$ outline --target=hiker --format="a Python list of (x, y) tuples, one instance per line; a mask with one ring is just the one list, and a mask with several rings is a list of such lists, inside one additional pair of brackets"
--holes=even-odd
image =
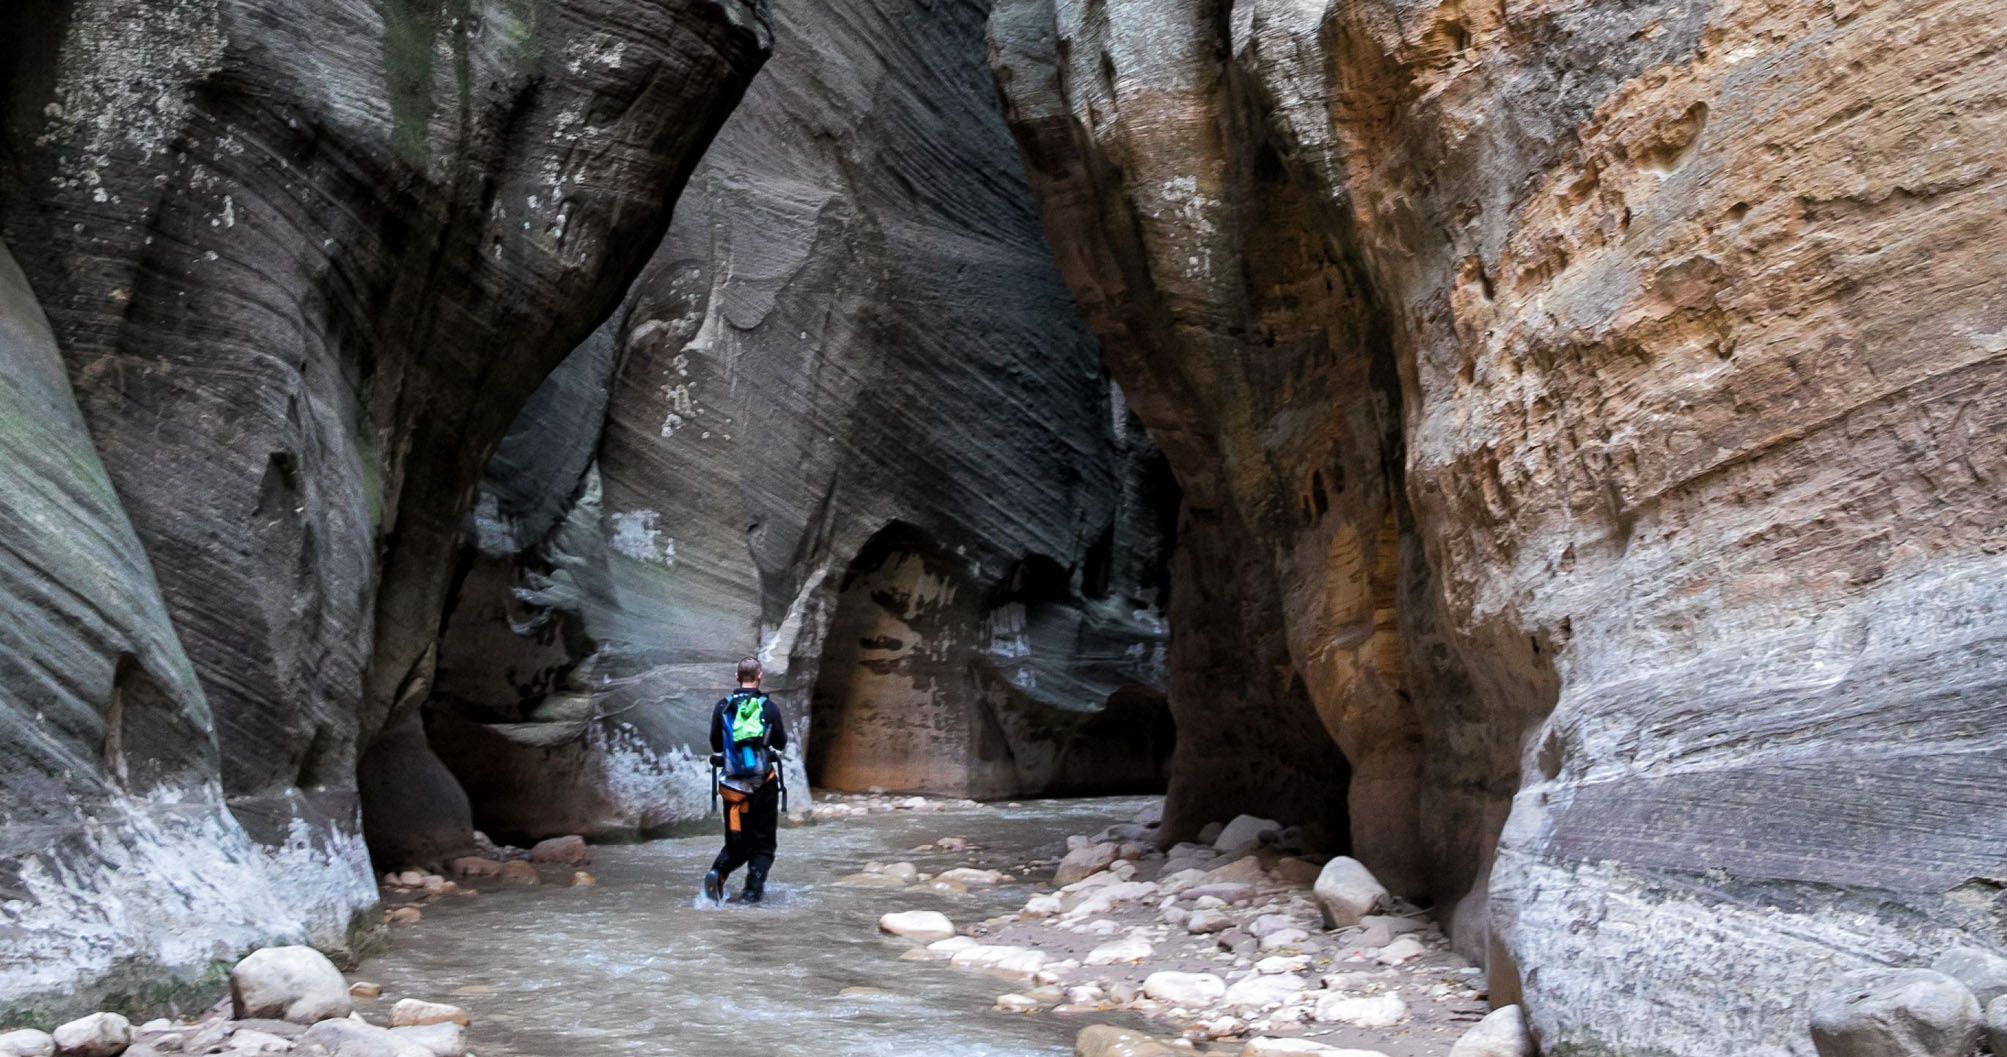
[(714, 902), (722, 901), (726, 878), (741, 865), (747, 866), (746, 881), (739, 898), (743, 903), (760, 903), (776, 849), (780, 793), (779, 752), (788, 744), (780, 710), (760, 689), (763, 673), (759, 660), (747, 657), (737, 665), (738, 689), (717, 703), (711, 719), (710, 743), (721, 771), (717, 791), (724, 801), (725, 843), (703, 881), (705, 895)]

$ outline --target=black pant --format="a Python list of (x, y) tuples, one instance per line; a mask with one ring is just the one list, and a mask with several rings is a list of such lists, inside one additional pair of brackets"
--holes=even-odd
[(728, 789), (725, 805), (725, 843), (711, 868), (726, 878), (741, 865), (747, 865), (746, 891), (761, 892), (776, 851), (779, 808), (779, 782), (770, 779), (747, 798), (743, 804), (735, 808)]

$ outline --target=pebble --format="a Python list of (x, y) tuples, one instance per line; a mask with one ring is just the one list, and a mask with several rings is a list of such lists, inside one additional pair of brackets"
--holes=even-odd
[(352, 998), (371, 999), (380, 997), (382, 990), (381, 986), (373, 982), (357, 981), (349, 985), (348, 992)]
[(503, 874), (505, 867), (503, 862), (481, 857), (467, 856), (454, 859), (449, 864), (449, 869), (457, 876), (468, 878), (496, 878)]
[(952, 882), (966, 886), (984, 886), (1000, 884), (1009, 879), (1007, 875), (995, 870), (979, 869), (963, 867), (947, 870), (937, 875), (935, 880)]
[(1176, 1006), (1195, 1008), (1208, 1006), (1222, 998), (1228, 989), (1225, 981), (1215, 974), (1171, 971), (1160, 971), (1150, 975), (1143, 981), (1142, 992), (1148, 997)]
[(1513, 1004), (1495, 1009), (1462, 1036), (1451, 1048), (1448, 1057), (1535, 1057), (1535, 1051), (1521, 1007)]
[(1389, 1027), (1407, 1019), (1409, 1012), (1407, 1005), (1398, 995), (1386, 994), (1369, 997), (1352, 997), (1340, 995), (1325, 996), (1318, 1001), (1313, 1015), (1316, 1020), (1323, 1023), (1342, 1023), (1369, 1028)]
[(1056, 868), (1053, 880), (1056, 885), (1066, 885), (1079, 881), (1105, 869), (1114, 863), (1119, 856), (1119, 845), (1104, 842), (1084, 844), (1069, 851)]
[(1260, 949), (1264, 951), (1299, 948), (1308, 942), (1310, 937), (1308, 932), (1300, 928), (1290, 927), (1271, 932), (1259, 939)]
[(1152, 1037), (1132, 1030), (1105, 1025), (1091, 1025), (1081, 1030), (1076, 1037), (1075, 1050), (1076, 1057), (1172, 1057), (1179, 1051)]
[(506, 883), (534, 885), (541, 883), (541, 878), (535, 868), (528, 862), (520, 860), (512, 860), (504, 864), (499, 877)]
[(1241, 1010), (1257, 1010), (1277, 1007), (1299, 999), (1308, 986), (1303, 978), (1292, 975), (1261, 975), (1257, 974), (1242, 979), (1229, 986), (1221, 1001), (1227, 1008)]
[(1412, 936), (1403, 936), (1382, 948), (1376, 959), (1383, 965), (1397, 965), (1421, 956), (1426, 953), (1426, 948)]
[(583, 837), (578, 835), (568, 835), (539, 841), (529, 849), (531, 862), (573, 866), (582, 866), (590, 863), (591, 857), (589, 849)]
[(1241, 1051), (1241, 1057), (1388, 1057), (1381, 1051), (1339, 1048), (1301, 1038), (1256, 1038), (1248, 1041)]
[(429, 1002), (412, 998), (398, 1000), (391, 1011), (391, 1027), (409, 1027), (448, 1023), (466, 1026), (470, 1024), (470, 1018), (464, 1009), (450, 1004)]
[[(1154, 952), (1154, 947), (1147, 939), (1133, 933), (1127, 937), (1097, 946), (1084, 958), (1084, 964), (1091, 966), (1100, 965), (1109, 965), (1140, 962), (1150, 957)], [(1108, 922), (1112, 926), (1116, 923)]]

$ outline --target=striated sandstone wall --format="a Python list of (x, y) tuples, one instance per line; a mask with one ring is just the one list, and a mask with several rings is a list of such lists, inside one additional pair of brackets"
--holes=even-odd
[[(986, 2), (888, 0), (839, 6), (793, 0), (773, 5), (776, 51), (678, 202), (673, 227), (617, 314), (545, 384), (489, 468), (442, 653), (430, 738), (467, 787), (480, 823), (499, 835), (647, 830), (702, 816), (709, 796), (705, 722), (740, 656), (759, 654), (799, 743), (790, 765), (798, 807), (810, 783), (982, 795), (1158, 786), (1169, 737), (1161, 707), (1165, 515), (1153, 505), (1169, 478), (1110, 384), (1053, 262), (983, 62)], [(1138, 721), (1112, 724), (1104, 710), (1117, 693)]]
[[(1292, 0), (1009, 0), (993, 18), (993, 64), (1065, 270), (1131, 398), (1199, 507), (1208, 481), (1280, 582), (1308, 585), (1272, 614), (1237, 608), (1173, 615), (1175, 640), (1234, 641), (1281, 625), (1290, 665), (1354, 769), (1350, 823), (1356, 849), (1399, 888), (1451, 907), (1460, 944), (1492, 955), (1495, 1001), (1523, 992), (1544, 1053), (1805, 1055), (1805, 998), (1850, 965), (1924, 963), (1954, 938), (2000, 948), (2007, 933), (2003, 628), (2003, 331), (2001, 17), (1986, 5), (1315, 2)], [(1297, 439), (1322, 433), (1348, 469), (1345, 491), (1384, 489), (1384, 504), (1330, 501), (1332, 470)], [(1222, 781), (1201, 763), (1174, 771), (1172, 804)], [(1172, 704), (1182, 720), (1198, 707), (1174, 651)], [(1327, 574), (1300, 572), (1323, 545)]]
[[(11, 746), (7, 776), (63, 773), (77, 812), (29, 828), (9, 786), (6, 920), (0, 1000), (74, 1009), (157, 968), (194, 975), (256, 941), (312, 939), (334, 947), (374, 894), (358, 834), (360, 806), (375, 845), (432, 849), (466, 839), (465, 810), (418, 822), (406, 799), (433, 791), (393, 775), (384, 801), (358, 805), (357, 761), (425, 695), (452, 557), (482, 464), (540, 378), (605, 317), (655, 244), (689, 168), (764, 56), (767, 34), (750, 0), (672, 0), (640, 6), (579, 0), (468, 3), (29, 0), (0, 9), (0, 228), (50, 324), (30, 355), (60, 350), (69, 381), (28, 374), (39, 409), (8, 429), (61, 463), (10, 465), (0, 515), (67, 535), (18, 554), (9, 600), (47, 618), (81, 609), (68, 633), (0, 645), (8, 668), (60, 672), (54, 688), (29, 677), (0, 684), (0, 712), (11, 726), (63, 725)], [(385, 756), (445, 789), (421, 739)], [(90, 938), (45, 949), (50, 921), (83, 927)], [(213, 912), (219, 926), (207, 936), (188, 921)], [(10, 280), (9, 312), (31, 300)], [(101, 598), (67, 595), (101, 581)]]

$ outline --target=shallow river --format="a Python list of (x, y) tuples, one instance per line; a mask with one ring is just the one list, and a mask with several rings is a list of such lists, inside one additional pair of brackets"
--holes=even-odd
[[(1042, 802), (931, 813), (894, 812), (783, 829), (765, 906), (712, 908), (696, 897), (697, 884), (720, 842), (712, 835), (594, 848), (595, 887), (487, 887), (478, 898), (444, 898), (426, 907), (423, 921), (395, 929), (395, 947), (354, 974), (385, 986), (384, 1004), (404, 996), (458, 1003), (472, 1014), (471, 1049), (482, 1057), (606, 1057), (643, 1054), (667, 1057), (919, 1057), (1068, 1054), (1080, 1020), (991, 1012), (995, 995), (1031, 986), (948, 969), (944, 964), (897, 960), (909, 943), (879, 936), (878, 915), (896, 909), (939, 909), (962, 925), (1020, 907), (1030, 891), (1015, 883), (953, 897), (925, 891), (850, 887), (832, 883), (868, 861), (911, 861), (928, 873), (971, 861), (1000, 868), (1025, 859), (1063, 854), (1066, 834), (1089, 833), (1135, 814), (1147, 801), (1125, 798)], [(920, 853), (913, 848), (952, 835), (970, 840), (970, 853)], [(846, 987), (882, 988), (887, 996), (839, 997)]]

